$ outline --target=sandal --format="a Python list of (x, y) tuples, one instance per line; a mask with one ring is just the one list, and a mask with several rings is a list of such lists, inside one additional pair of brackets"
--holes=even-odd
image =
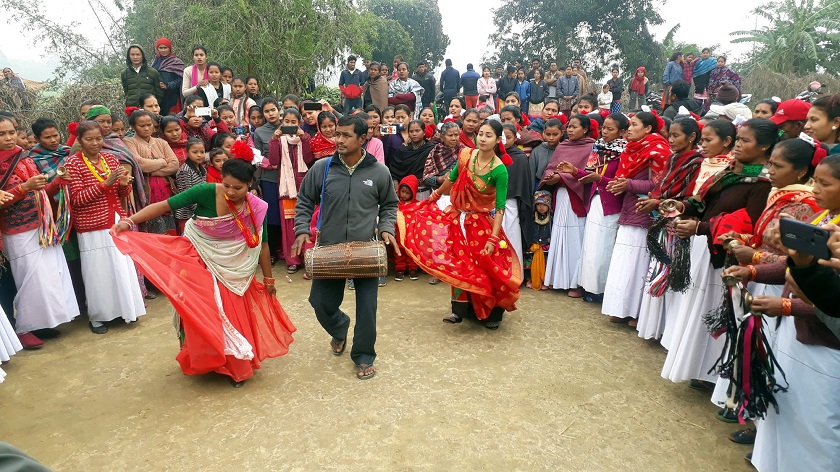
[(738, 423), (739, 420), (735, 411), (724, 406), (721, 410), (716, 413), (716, 418), (721, 421), (728, 423)]
[(463, 320), (462, 318), (458, 316), (453, 313), (443, 319), (443, 322), (453, 324), (461, 323)]
[(485, 322), (485, 328), (489, 329), (490, 330), (495, 330), (499, 329), (500, 325), (500, 322), (496, 321), (488, 321), (490, 322)]
[[(331, 349), (333, 356), (341, 356), (345, 350), (346, 346), (346, 339), (342, 340), (336, 338), (332, 338), (330, 342)], [(340, 344), (340, 349), (338, 348)]]
[(376, 370), (372, 364), (365, 364), (364, 363), (356, 365), (359, 370), (357, 373), (357, 378), (360, 380), (366, 380), (371, 378), (376, 375)]
[(756, 428), (747, 428), (747, 429), (736, 431), (729, 435), (729, 439), (734, 442), (740, 444), (749, 445), (754, 444), (757, 432)]
[(599, 303), (603, 301), (603, 294), (588, 294), (583, 297), (583, 301), (589, 303)]
[(689, 388), (697, 390), (706, 391), (714, 391), (716, 384), (711, 382), (696, 379), (692, 379), (689, 384)]

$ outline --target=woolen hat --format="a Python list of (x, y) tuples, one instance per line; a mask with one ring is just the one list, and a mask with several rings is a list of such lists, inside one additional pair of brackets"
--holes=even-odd
[(718, 90), (717, 94), (717, 98), (723, 105), (731, 103), (738, 102), (741, 96), (741, 93), (738, 88), (729, 82), (725, 82)]

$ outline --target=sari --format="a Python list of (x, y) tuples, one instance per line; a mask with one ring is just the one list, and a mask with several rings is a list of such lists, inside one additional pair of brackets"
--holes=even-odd
[(813, 195), (813, 188), (809, 185), (795, 184), (778, 189), (771, 190), (768, 200), (767, 206), (755, 223), (752, 235), (747, 234), (743, 235), (744, 243), (756, 249), (758, 255), (754, 256), (753, 264), (762, 264), (775, 262), (786, 257), (781, 248), (775, 246), (770, 243), (769, 235), (783, 213), (788, 215), (797, 220), (806, 221), (814, 214), (820, 211)]
[(502, 217), (495, 212), (497, 192), (478, 177), (474, 177), (469, 165), (473, 152), (465, 149), (458, 158), (458, 176), (451, 190), (451, 205), (442, 211), (436, 201), (421, 201), (414, 212), (404, 212), (398, 222), (400, 241), (406, 252), (428, 274), (452, 286), (454, 291), (468, 292), (471, 306), (479, 320), (486, 320), (494, 309), (515, 310), (522, 278), (520, 264), (514, 264), (515, 255), (509, 241), (502, 230), (498, 236), (506, 243), (491, 255), (482, 254), (488, 236), (492, 234), (494, 217)]
[[(238, 382), (251, 378), (263, 359), (285, 356), (292, 341), (292, 334), (296, 329), (277, 299), (266, 291), (265, 286), (255, 279), (261, 247), (262, 237), (254, 247), (250, 247), (233, 214), (218, 217), (198, 217), (187, 221), (184, 237), (132, 232), (124, 232), (113, 238), (121, 252), (130, 256), (143, 272), (168, 298), (180, 318), (176, 318), (182, 340), (181, 349), (176, 357), (185, 375), (197, 375), (213, 372), (228, 376)], [(248, 226), (251, 218), (255, 232), (260, 236), (268, 205), (250, 193), (237, 218)], [(206, 192), (208, 188), (200, 185), (187, 192)], [(253, 213), (250, 219), (246, 209), (249, 205)]]

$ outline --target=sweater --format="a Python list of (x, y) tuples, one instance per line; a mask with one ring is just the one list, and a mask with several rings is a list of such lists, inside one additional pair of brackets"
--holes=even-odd
[(652, 218), (650, 214), (640, 213), (636, 210), (636, 203), (638, 202), (640, 194), (646, 195), (654, 188), (655, 184), (650, 175), (650, 168), (645, 168), (640, 172), (627, 180), (627, 185), (626, 190), (623, 196), (621, 211), (618, 221), (619, 225), (635, 226), (643, 228), (648, 228), (652, 222)]
[(457, 94), (461, 87), (461, 77), (459, 72), (452, 67), (448, 67), (441, 73), (440, 84), (440, 89), (444, 96), (448, 98), (454, 97)]
[[(587, 214), (591, 206), (591, 202), (596, 193), (600, 196), (601, 203), (604, 216), (608, 216), (617, 214), (623, 210), (624, 199), (624, 195), (615, 195), (605, 189), (607, 184), (613, 181), (620, 163), (619, 159), (612, 159), (607, 165), (601, 179), (591, 185), (590, 196), (587, 205)], [(576, 176), (579, 180), (587, 175), (585, 170), (579, 169)], [(632, 185), (628, 183), (628, 189)]]
[[(17, 154), (16, 152), (8, 152), (8, 158), (0, 161), (0, 179), (8, 172), (13, 172), (3, 189), (13, 195), (13, 199), (0, 208), (0, 231), (4, 234), (18, 234), (40, 228), (35, 192), (31, 191), (27, 192), (22, 190), (20, 185), (30, 178), (40, 174), (31, 158), (22, 158), (13, 171), (8, 169)], [(62, 179), (55, 179), (44, 188), (49, 196), (57, 194)], [(21, 149), (16, 148), (21, 152), (26, 152)]]
[[(310, 225), (316, 205), (321, 205), (321, 222), (319, 244), (328, 245), (353, 241), (371, 241), (376, 235), (377, 231), (394, 235), (397, 211), (399, 202), (389, 170), (369, 153), (365, 152), (352, 175), (337, 153), (330, 159), (321, 159), (314, 164), (304, 179), (299, 192), (295, 209), (295, 236), (310, 235)], [(328, 161), (330, 165), (323, 194), (325, 200), (321, 200), (325, 172)]]
[(165, 92), (160, 88), (161, 78), (157, 70), (148, 66), (144, 63), (137, 72), (132, 66), (124, 69), (121, 75), (121, 81), (124, 94), (126, 107), (131, 106), (138, 106), (140, 96), (149, 93), (155, 95), (158, 101), (162, 101)]
[[(121, 198), (127, 198), (131, 192), (131, 185), (123, 186), (118, 183), (107, 187), (95, 177), (82, 158), (82, 153), (78, 152), (67, 160), (66, 167), (72, 179), (70, 183), (69, 195), (74, 227), (78, 233), (90, 232), (110, 229), (118, 221), (114, 214), (124, 217), (126, 213), (121, 203)], [(104, 160), (110, 170), (116, 169), (120, 165), (116, 157), (110, 154), (101, 154), (100, 160)], [(100, 174), (102, 178), (106, 178), (104, 174)]]
[(159, 138), (152, 137), (148, 143), (135, 135), (124, 140), (125, 145), (132, 153), (144, 174), (163, 177), (167, 177), (175, 175), (179, 168), (179, 163), (177, 157), (167, 142)]

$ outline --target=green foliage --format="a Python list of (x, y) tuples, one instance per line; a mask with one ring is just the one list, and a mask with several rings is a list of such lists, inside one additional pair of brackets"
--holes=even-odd
[(325, 100), (330, 103), (331, 106), (336, 107), (339, 105), (341, 98), (341, 94), (339, 88), (325, 85), (318, 85), (312, 94), (303, 94), (303, 98), (310, 98), (318, 100)]
[(663, 20), (657, 11), (657, 0), (640, 0), (633, 3), (632, 7), (622, 0), (580, 0), (572, 2), (557, 0), (546, 1), (536, 0), (504, 0), (502, 6), (494, 11), (494, 23), (499, 33), (497, 37), (498, 50), (486, 58), (485, 63), (512, 63), (517, 59), (542, 58), (546, 60), (556, 60), (561, 67), (576, 58), (581, 58), (584, 68), (615, 63), (624, 64), (623, 68), (634, 68), (641, 65), (651, 68), (662, 54), (661, 46), (656, 42), (649, 31), (649, 26), (661, 24)]
[[(380, 23), (377, 29), (379, 34), (376, 39), (371, 38), (374, 51), (384, 52), (394, 50), (398, 51), (385, 57), (390, 65), (394, 54), (400, 54), (405, 59), (411, 58), (409, 65), (412, 71), (416, 62), (422, 60), (434, 67), (443, 60), (443, 56), (450, 42), (449, 37), (443, 33), (441, 14), (437, 2), (425, 0), (367, 0), (363, 6), (375, 17), (383, 19), (386, 23)], [(394, 23), (390, 19), (402, 27), (396, 30)]]
[(335, 65), (344, 52), (346, 45), (358, 42), (357, 15), (352, 0), (198, 0), (187, 2), (176, 0), (136, 0), (126, 16), (127, 36), (135, 42), (151, 47), (158, 37), (168, 37), (176, 48), (175, 52), (187, 64), (191, 63), (190, 51), (195, 44), (202, 44), (207, 47), (210, 59), (232, 68), (236, 74), (249, 74), (259, 76), (263, 90), (274, 93), (302, 90), (307, 80), (331, 65)]
[(786, 74), (800, 74), (816, 72), (819, 67), (835, 73), (840, 71), (840, 35), (838, 31), (840, 27), (840, 0), (781, 0), (762, 5), (752, 12), (769, 22), (769, 26), (758, 29), (733, 32), (733, 43), (752, 43), (757, 46), (746, 63), (762, 64), (771, 71)]

